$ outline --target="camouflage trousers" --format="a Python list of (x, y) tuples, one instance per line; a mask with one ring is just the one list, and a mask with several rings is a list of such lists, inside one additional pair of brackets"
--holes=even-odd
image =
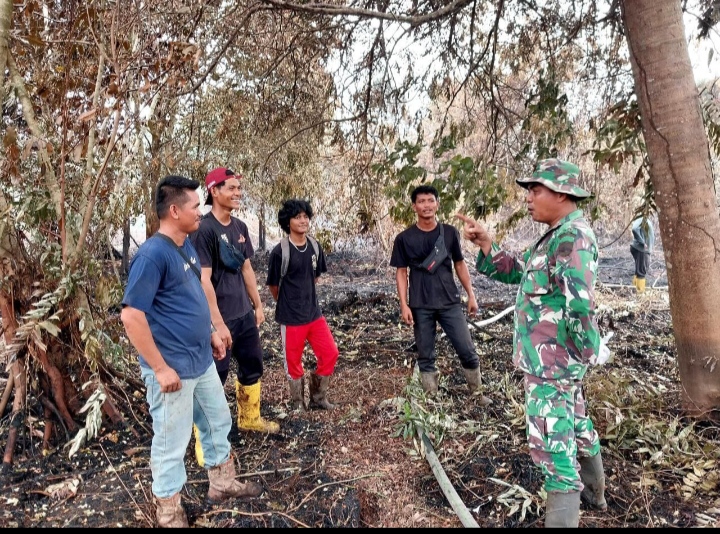
[(584, 488), (580, 479), (578, 457), (594, 456), (600, 452), (599, 436), (586, 412), (586, 403), (583, 394), (581, 381), (561, 382), (541, 378), (525, 373), (524, 377), (527, 435), (532, 460), (542, 471), (545, 478), (544, 488), (547, 492), (554, 491), (563, 492), (580, 491)]

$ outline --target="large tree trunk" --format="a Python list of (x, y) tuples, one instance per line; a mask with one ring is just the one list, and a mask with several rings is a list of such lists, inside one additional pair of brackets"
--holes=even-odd
[(720, 409), (720, 314), (716, 311), (720, 298), (720, 220), (716, 206), (708, 140), (702, 121), (700, 103), (689, 56), (679, 0), (622, 0), (624, 22), (650, 165), (650, 174), (655, 193), (670, 290), (670, 304), (674, 334), (677, 347), (684, 408), (692, 415), (701, 416)]

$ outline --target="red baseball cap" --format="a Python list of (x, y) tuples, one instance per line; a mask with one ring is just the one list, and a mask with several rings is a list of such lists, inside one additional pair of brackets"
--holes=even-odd
[(220, 167), (214, 169), (207, 174), (205, 178), (205, 183), (207, 191), (207, 197), (205, 203), (207, 205), (212, 205), (212, 196), (209, 191), (215, 186), (222, 183), (232, 176), (241, 180), (242, 176), (227, 168)]

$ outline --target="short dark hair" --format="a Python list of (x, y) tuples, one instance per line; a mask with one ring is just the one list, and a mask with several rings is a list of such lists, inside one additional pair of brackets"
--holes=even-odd
[[(211, 191), (212, 190), (207, 190), (207, 196), (206, 200), (205, 205), (209, 205), (212, 206), (213, 204), (213, 197)], [(218, 183), (212, 188), (216, 188), (220, 191), (225, 184), (226, 184), (226, 180), (223, 181)]]
[(182, 176), (172, 175), (168, 175), (161, 180), (157, 185), (155, 202), (156, 214), (160, 220), (167, 216), (171, 205), (183, 205), (189, 201), (187, 191), (194, 191), (200, 186), (199, 182)]
[(411, 193), (411, 200), (413, 204), (415, 203), (418, 195), (421, 194), (430, 194), (434, 195), (435, 199), (438, 200), (439, 198), (439, 193), (435, 187), (427, 184), (423, 184), (416, 187)]
[(278, 213), (278, 222), (285, 233), (290, 234), (290, 219), (291, 219), (304, 212), (311, 220), (313, 216), (313, 211), (309, 202), (299, 199), (289, 199), (284, 202)]

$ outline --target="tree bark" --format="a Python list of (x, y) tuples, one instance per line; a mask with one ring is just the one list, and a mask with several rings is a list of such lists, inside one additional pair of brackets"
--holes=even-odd
[(16, 359), (11, 365), (10, 372), (13, 376), (14, 397), (12, 413), (10, 421), (10, 427), (3, 457), (3, 466), (5, 470), (13, 463), (15, 445), (17, 440), (18, 432), (24, 421), (24, 402), (26, 394), (26, 378), (25, 363), (24, 359)]
[(130, 218), (127, 218), (123, 226), (122, 256), (122, 263), (121, 267), (122, 273), (126, 276), (129, 272), (129, 264), (130, 260), (129, 255), (131, 236), (131, 229)]
[(14, 385), (14, 375), (10, 372), (2, 396), (0, 399), (0, 418), (4, 417), (5, 408), (6, 408), (13, 391)]
[(266, 224), (265, 226), (266, 216), (265, 214), (266, 210), (266, 206), (263, 201), (260, 208), (260, 212), (258, 230), (258, 249), (263, 251), (267, 250), (266, 235)]
[(720, 298), (720, 220), (716, 206), (708, 140), (703, 124), (699, 97), (692, 70), (679, 0), (623, 0), (622, 5), (624, 23), (650, 166), (650, 177), (655, 193), (669, 284), (670, 306), (682, 388), (683, 407), (690, 415), (705, 416), (720, 409), (720, 315), (716, 310)]
[(65, 397), (65, 388), (62, 374), (59, 370), (49, 359), (46, 352), (38, 347), (36, 356), (49, 380), (51, 393), (56, 406), (66, 426), (71, 433), (75, 432), (78, 427), (68, 409)]
[(0, 76), (0, 105), (4, 102), (6, 93), (6, 86), (4, 73), (6, 68), (8, 49), (8, 37), (10, 29), (12, 25), (13, 0), (0, 0), (0, 73), (3, 73)]

